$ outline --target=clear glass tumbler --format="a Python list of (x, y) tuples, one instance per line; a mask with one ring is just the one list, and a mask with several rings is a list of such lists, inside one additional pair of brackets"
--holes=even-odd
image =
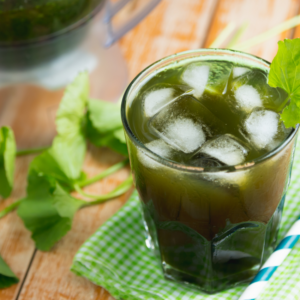
[(128, 113), (131, 108), (131, 103), (141, 86), (156, 72), (171, 64), (175, 66), (178, 61), (199, 56), (221, 57), (225, 60), (233, 57), (246, 61), (256, 67), (269, 68), (270, 64), (266, 61), (248, 54), (227, 50), (202, 49), (202, 50), (189, 51), (167, 57), (153, 64), (140, 73), (131, 83), (127, 89), (123, 98), (121, 112), (135, 185), (139, 193), (147, 236), (146, 245), (160, 253), (163, 272), (166, 278), (192, 285), (208, 293), (213, 293), (251, 280), (275, 248), (286, 193), (290, 178), (298, 127), (275, 149), (263, 156), (239, 166), (231, 167), (227, 166), (208, 168), (193, 167), (171, 162), (147, 149), (135, 136), (128, 123)]

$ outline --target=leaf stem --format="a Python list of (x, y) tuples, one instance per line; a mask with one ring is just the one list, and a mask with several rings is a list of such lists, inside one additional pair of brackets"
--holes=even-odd
[[(129, 163), (129, 160), (127, 159), (124, 160), (110, 167), (104, 171), (93, 177), (82, 181), (77, 184), (77, 188), (80, 187), (84, 187), (92, 184), (112, 174), (121, 169)], [(75, 191), (76, 189), (74, 185)]]
[(220, 48), (222, 44), (226, 39), (233, 31), (235, 29), (235, 25), (234, 22), (231, 22), (227, 24), (227, 25), (221, 32), (217, 37), (212, 43), (209, 47), (210, 48)]
[[(84, 206), (88, 206), (100, 203), (119, 196), (126, 192), (131, 186), (133, 181), (131, 176), (118, 186), (117, 188), (105, 195), (100, 196), (96, 195), (91, 195), (84, 192), (81, 187), (87, 186), (93, 183), (98, 181), (103, 178), (112, 174), (125, 166), (129, 163), (129, 159), (125, 159), (102, 172), (95, 176), (89, 179), (83, 181), (76, 185), (74, 185), (74, 189), (80, 194), (86, 197), (92, 198), (96, 200), (91, 202), (87, 202)], [(7, 215), (10, 212), (17, 208), (23, 199), (20, 199), (3, 209), (0, 213), (0, 219)], [(31, 153), (40, 152), (36, 149), (31, 149), (26, 153), (20, 155), (25, 155)], [(49, 148), (46, 148), (39, 150), (42, 151)], [(34, 150), (35, 152), (31, 151)]]
[(21, 199), (17, 201), (8, 206), (1, 211), (0, 212), (0, 219), (7, 215), (10, 212), (17, 208), (19, 205), (23, 200), (24, 199)]
[(75, 191), (79, 194), (85, 197), (93, 198), (94, 196), (84, 192), (82, 189), (79, 185), (75, 184), (74, 187)]
[[(99, 196), (93, 195), (89, 195), (96, 199), (95, 200), (90, 202), (86, 202), (86, 203), (83, 207), (95, 205), (117, 197), (120, 196), (126, 192), (132, 187), (133, 181), (131, 174), (130, 176), (112, 191), (104, 195)], [(89, 194), (83, 193), (87, 195)]]
[(41, 148), (26, 149), (17, 151), (16, 155), (19, 156), (23, 156), (31, 154), (33, 154), (37, 153), (42, 152), (49, 149), (51, 147), (39, 147)]

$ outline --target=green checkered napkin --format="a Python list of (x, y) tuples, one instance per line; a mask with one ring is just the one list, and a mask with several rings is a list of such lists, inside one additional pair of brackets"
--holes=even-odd
[[(237, 300), (246, 286), (241, 286), (212, 295), (208, 295), (171, 281), (165, 280), (163, 276), (160, 264), (157, 258), (145, 245), (145, 235), (137, 192), (135, 191), (127, 203), (90, 238), (83, 245), (75, 257), (71, 270), (78, 275), (85, 277), (109, 291), (116, 299), (131, 300), (188, 300), (192, 299), (219, 300)], [(258, 299), (286, 300), (299, 299), (300, 289), (300, 240), (284, 262), (277, 270), (269, 282), (268, 286)], [(279, 239), (283, 237), (300, 213), (300, 142), (298, 142), (295, 158), (291, 183), (286, 199)]]

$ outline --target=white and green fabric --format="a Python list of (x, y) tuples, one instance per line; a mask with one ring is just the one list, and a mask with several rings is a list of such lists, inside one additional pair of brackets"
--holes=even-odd
[[(88, 240), (83, 245), (75, 257), (73, 262), (72, 271), (81, 276), (85, 277), (109, 291), (116, 299), (131, 300), (225, 300), (237, 300), (242, 293), (246, 286), (241, 286), (212, 295), (208, 295), (196, 290), (191, 289), (177, 283), (164, 279), (158, 258), (145, 246), (145, 236), (137, 192), (135, 191), (127, 203)], [(265, 300), (298, 300), (300, 293), (300, 243), (299, 241), (281, 266), (276, 270), (267, 287), (258, 298)], [(291, 183), (286, 199), (281, 228), (279, 235), (279, 240), (284, 236), (290, 227), (300, 215), (300, 143), (298, 143), (295, 158)]]

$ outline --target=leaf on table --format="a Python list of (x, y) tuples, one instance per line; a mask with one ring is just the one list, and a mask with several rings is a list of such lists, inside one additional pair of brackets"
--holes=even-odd
[(43, 174), (34, 169), (30, 169), (28, 177), (27, 195), (21, 203), (18, 210), (18, 214), (23, 221), (27, 229), (31, 231), (33, 240), (34, 240), (37, 248), (43, 251), (48, 251), (71, 229), (74, 213), (87, 202), (72, 197), (60, 186), (54, 178)]
[[(89, 138), (90, 142), (99, 147), (105, 146), (110, 148), (115, 151), (125, 156), (128, 156), (127, 145), (126, 147), (126, 142), (124, 142), (125, 138), (123, 128), (117, 131), (111, 132), (104, 134), (100, 135), (96, 129), (88, 122), (87, 129), (87, 137)], [(123, 136), (121, 139), (120, 136), (120, 132)]]
[(99, 100), (90, 99), (88, 102), (88, 108), (89, 118), (92, 122), (94, 126), (98, 131), (100, 133), (104, 133), (112, 131), (118, 129), (122, 127), (122, 123), (120, 113), (120, 106), (117, 104)]
[(284, 123), (286, 127), (295, 127), (297, 123), (300, 123), (300, 112), (299, 114), (300, 106), (300, 38), (291, 40), (287, 39), (278, 42), (278, 51), (275, 57), (272, 62), (270, 72), (268, 78), (268, 84), (272, 87), (279, 87), (286, 91), (288, 95), (289, 104), (284, 109), (281, 115), (281, 119)]
[(50, 149), (46, 151), (34, 159), (31, 165), (34, 169), (38, 170), (43, 173), (54, 177), (62, 183), (71, 184), (79, 179), (81, 175), (81, 170), (86, 151), (85, 129), (86, 119), (86, 109), (89, 92), (89, 80), (87, 72), (84, 73), (80, 73), (71, 84), (67, 87), (64, 95), (59, 107), (56, 118), (57, 134)]
[(5, 262), (1, 256), (0, 257), (0, 289), (3, 289), (8, 287), (19, 282), (19, 280), (9, 267)]
[(0, 194), (3, 198), (7, 198), (11, 193), (13, 187), (14, 175), (15, 165), (16, 147), (14, 135), (13, 131), (8, 127), (1, 127), (0, 130)]
[(86, 130), (87, 132), (87, 136), (91, 142), (97, 146), (105, 146), (109, 147), (117, 152), (122, 154), (126, 156), (128, 155), (125, 137), (121, 119), (120, 110), (119, 105), (99, 100), (95, 100), (91, 99), (88, 103), (88, 117)]

